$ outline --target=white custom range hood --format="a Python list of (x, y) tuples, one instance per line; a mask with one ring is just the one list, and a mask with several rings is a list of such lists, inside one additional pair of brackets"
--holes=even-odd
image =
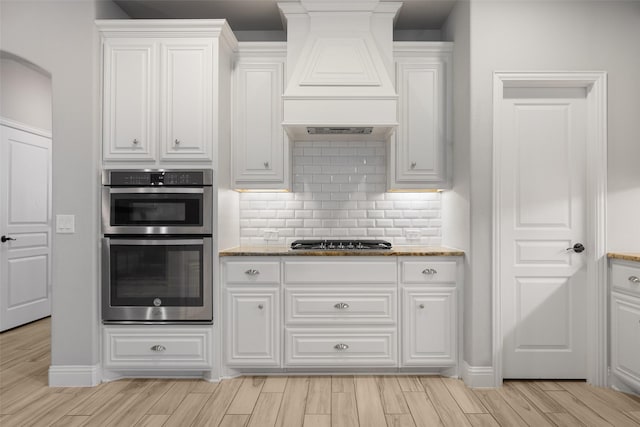
[(386, 140), (397, 124), (397, 96), (393, 82), (393, 68), (392, 47), (394, 18), (403, 3), (366, 0), (329, 1), (325, 0), (300, 0), (300, 2), (278, 3), (279, 7), (286, 21), (287, 31), (287, 83), (283, 98), (284, 113), (283, 126), (293, 140), (315, 140), (349, 139)]

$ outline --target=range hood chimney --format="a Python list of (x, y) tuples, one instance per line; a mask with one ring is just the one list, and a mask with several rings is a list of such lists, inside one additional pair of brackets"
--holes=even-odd
[(278, 3), (287, 28), (287, 83), (283, 98), (284, 115), (283, 126), (293, 140), (320, 140), (345, 139), (386, 140), (397, 125), (397, 96), (393, 82), (393, 64), (392, 49), (394, 20), (402, 3), (373, 0), (301, 0), (297, 2)]

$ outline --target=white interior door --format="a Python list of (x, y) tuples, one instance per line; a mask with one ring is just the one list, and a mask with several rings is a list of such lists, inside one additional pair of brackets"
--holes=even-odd
[(589, 243), (586, 239), (586, 192), (587, 101), (585, 88), (506, 88), (500, 104), (502, 121), (496, 131), (501, 132), (499, 197), (500, 231), (500, 272), (503, 343), (503, 378), (587, 378), (586, 344), (586, 253), (568, 249), (580, 242), (589, 252)]
[(51, 139), (1, 125), (0, 130), (0, 231), (2, 238), (0, 244), (0, 332), (50, 315), (51, 273)]

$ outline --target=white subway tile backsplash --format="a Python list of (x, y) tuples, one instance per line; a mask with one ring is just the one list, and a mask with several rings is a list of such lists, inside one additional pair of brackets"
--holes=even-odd
[[(381, 142), (347, 141), (305, 141), (294, 143), (292, 153), (293, 193), (240, 193), (240, 237), (242, 245), (288, 244), (295, 239), (308, 238), (382, 238), (390, 241), (395, 245), (419, 244), (426, 245), (441, 245), (441, 195), (437, 193), (385, 193), (387, 145)], [(265, 228), (278, 230), (278, 242), (266, 242), (263, 238)], [(420, 236), (418, 240), (407, 240), (405, 234), (406, 228), (419, 229)]]

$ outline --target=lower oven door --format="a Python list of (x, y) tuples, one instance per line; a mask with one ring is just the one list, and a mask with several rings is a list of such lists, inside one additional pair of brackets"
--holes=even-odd
[(102, 312), (103, 322), (195, 322), (210, 323), (212, 319), (212, 295), (213, 275), (212, 238), (112, 238), (103, 238), (102, 256), (103, 254)]

